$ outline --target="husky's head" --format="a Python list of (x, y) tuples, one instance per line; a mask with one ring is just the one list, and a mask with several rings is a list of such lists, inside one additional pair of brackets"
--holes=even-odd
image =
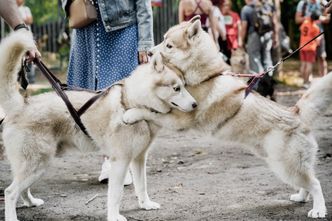
[[(193, 110), (197, 107), (197, 102), (184, 87), (184, 81), (181, 74), (175, 69), (169, 67), (165, 65), (163, 61), (163, 57), (161, 53), (155, 53), (152, 58), (151, 61), (152, 74), (154, 75), (153, 82), (152, 92), (157, 98), (161, 100), (163, 104), (180, 110), (184, 112), (189, 112)], [(160, 103), (158, 107), (151, 107), (156, 110), (161, 110)]]
[(150, 54), (154, 54), (157, 52), (162, 52), (163, 56), (165, 57), (166, 61), (174, 65), (184, 73), (185, 82), (189, 85), (199, 84), (203, 80), (207, 78), (211, 72), (215, 72), (216, 70), (220, 70), (222, 65), (227, 66), (220, 55), (215, 43), (211, 37), (201, 27), (200, 16), (196, 16), (187, 22), (183, 22), (169, 29), (164, 36), (164, 40), (152, 49)]

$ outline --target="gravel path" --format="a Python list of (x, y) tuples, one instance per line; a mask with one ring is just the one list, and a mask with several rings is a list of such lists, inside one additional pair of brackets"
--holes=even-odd
[[(120, 212), (131, 221), (142, 220), (175, 220), (179, 221), (214, 220), (307, 220), (306, 215), (312, 206), (312, 200), (305, 204), (293, 203), (288, 200), (294, 190), (280, 181), (266, 166), (264, 162), (255, 157), (248, 151), (239, 147), (226, 145), (213, 139), (192, 134), (163, 132), (158, 138), (154, 144), (149, 157), (147, 170), (149, 191), (151, 198), (161, 204), (161, 209), (156, 211), (143, 211), (139, 210), (132, 186), (126, 186)], [(45, 200), (45, 204), (38, 208), (24, 208), (19, 201), (18, 217), (22, 221), (32, 221), (75, 220), (79, 221), (92, 220), (106, 220), (106, 197), (107, 185), (99, 184), (97, 178), (102, 159), (98, 153), (81, 154), (81, 153), (67, 155), (62, 158), (57, 158), (42, 180), (33, 186), (32, 191), (36, 196)], [(316, 168), (317, 174), (323, 188), (329, 214), (327, 220), (332, 220), (332, 135), (332, 109), (324, 116), (319, 118), (314, 130), (320, 147)], [(286, 105), (293, 105), (299, 96), (298, 92), (291, 88), (279, 87), (277, 101)], [(0, 190), (8, 186), (11, 180), (10, 169), (7, 160), (0, 160)], [(4, 220), (4, 204), (0, 193), (0, 220)], [(97, 194), (99, 195), (86, 205), (87, 201)]]

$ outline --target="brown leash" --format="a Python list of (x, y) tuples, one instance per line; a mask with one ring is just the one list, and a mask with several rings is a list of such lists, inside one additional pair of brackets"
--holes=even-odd
[[(35, 57), (34, 62), (39, 69), (40, 69), (42, 73), (47, 79), (52, 86), (52, 87), (55, 91), (61, 98), (64, 102), (69, 112), (74, 120), (76, 124), (81, 130), (81, 131), (91, 139), (92, 139), (83, 123), (82, 124), (81, 116), (100, 98), (108, 94), (111, 88), (116, 85), (123, 85), (123, 83), (121, 82), (117, 82), (111, 85), (111, 86), (104, 90), (95, 92), (95, 91), (85, 89), (81, 88), (74, 88), (76, 87), (71, 88), (64, 84), (57, 78), (55, 76), (45, 65), (40, 59), (36, 58)], [(67, 90), (80, 91), (85, 91), (90, 92), (97, 93), (96, 95), (91, 98), (78, 110), (75, 109), (69, 99), (65, 92), (63, 92)]]

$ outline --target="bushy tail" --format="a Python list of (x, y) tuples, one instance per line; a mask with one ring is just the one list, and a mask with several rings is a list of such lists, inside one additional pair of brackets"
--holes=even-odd
[(326, 111), (332, 103), (332, 72), (320, 79), (311, 86), (297, 103), (296, 105), (299, 111), (300, 117), (303, 121), (309, 125), (314, 122), (315, 119)]
[(18, 90), (17, 83), (17, 73), (19, 72), (23, 56), (26, 52), (34, 47), (34, 43), (32, 35), (30, 32), (23, 30), (12, 33), (7, 37), (1, 41), (0, 48), (0, 104), (6, 114), (21, 108), (24, 104), (24, 100)]

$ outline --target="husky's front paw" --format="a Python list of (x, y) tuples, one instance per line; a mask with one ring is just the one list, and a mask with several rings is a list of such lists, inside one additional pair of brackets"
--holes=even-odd
[(313, 209), (308, 212), (308, 217), (313, 218), (325, 218), (325, 217), (327, 213), (327, 211), (325, 207), (318, 209)]
[(155, 210), (160, 208), (160, 204), (157, 203), (152, 201), (146, 201), (141, 203), (139, 204), (141, 205), (139, 205), (141, 209), (150, 210)]
[(123, 115), (123, 122), (126, 124), (133, 124), (141, 120), (143, 120), (139, 109), (135, 108), (134, 108), (127, 110)]

